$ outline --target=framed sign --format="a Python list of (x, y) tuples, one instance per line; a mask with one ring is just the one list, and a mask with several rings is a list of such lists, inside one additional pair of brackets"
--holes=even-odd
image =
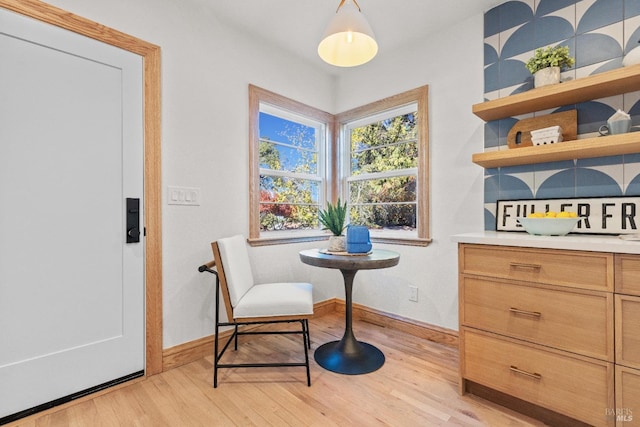
[(523, 227), (517, 222), (517, 218), (525, 217), (534, 212), (565, 211), (576, 212), (581, 219), (576, 226), (573, 233), (591, 234), (629, 234), (638, 233), (638, 226), (640, 226), (640, 196), (619, 197), (577, 198), (551, 199), (507, 200), (497, 200), (496, 213), (496, 231), (525, 231)]

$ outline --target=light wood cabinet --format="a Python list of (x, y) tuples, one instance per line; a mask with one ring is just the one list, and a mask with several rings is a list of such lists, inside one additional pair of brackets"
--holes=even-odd
[(615, 321), (616, 344), (616, 363), (633, 368), (640, 369), (640, 296), (617, 295), (615, 297), (616, 323)]
[(616, 254), (615, 259), (615, 293), (640, 296), (640, 256), (627, 254)]
[(614, 358), (613, 316), (613, 297), (611, 293), (586, 291), (540, 285), (533, 286), (528, 284), (483, 277), (463, 276), (461, 286), (462, 301), (460, 307), (460, 318), (463, 325), (548, 346), (613, 362)]
[(461, 248), (462, 252), (460, 258), (462, 272), (468, 274), (502, 278), (521, 281), (613, 292), (614, 284), (614, 259), (612, 254), (606, 253), (525, 248), (481, 245), (466, 245)]
[(575, 354), (555, 350), (549, 347), (545, 347), (469, 328), (463, 330), (464, 352), (461, 358), (464, 362), (465, 377), (469, 380), (488, 385), (497, 390), (515, 397), (552, 410), (560, 414), (595, 425), (612, 425), (605, 420), (605, 408), (614, 408), (613, 391), (613, 364), (593, 358), (581, 357)]
[[(489, 121), (586, 101), (640, 90), (640, 64), (616, 69), (556, 85), (545, 86), (506, 97), (477, 104), (472, 107), (473, 113), (484, 120)], [(542, 146), (524, 147), (515, 149), (479, 153), (472, 155), (472, 161), (486, 168), (490, 168), (566, 160), (627, 154), (640, 152), (640, 135), (636, 132), (627, 134), (607, 136), (606, 138), (589, 138)]]
[(616, 404), (615, 417), (617, 426), (640, 426), (640, 255), (616, 254), (615, 263), (615, 335), (615, 351), (616, 369), (615, 374)]
[[(607, 417), (607, 410), (615, 409), (615, 356), (614, 323), (616, 319), (614, 309), (615, 259), (613, 253), (545, 249), (469, 244), (459, 244), (460, 362), (461, 393), (471, 389), (468, 384), (478, 384), (554, 412), (558, 417), (598, 426), (614, 426), (616, 417)], [(535, 409), (528, 415), (537, 416)]]
[(607, 415), (610, 417), (615, 417), (617, 427), (627, 427), (640, 426), (640, 370), (633, 369), (618, 365), (616, 365), (615, 370), (616, 408)]

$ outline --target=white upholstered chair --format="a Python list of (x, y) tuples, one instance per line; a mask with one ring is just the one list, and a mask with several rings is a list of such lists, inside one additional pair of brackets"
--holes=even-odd
[[(270, 283), (258, 284), (254, 282), (244, 236), (237, 235), (232, 237), (220, 239), (212, 244), (214, 261), (199, 267), (199, 271), (208, 271), (216, 275), (216, 296), (214, 366), (214, 387), (217, 387), (218, 369), (224, 368), (253, 367), (306, 367), (307, 385), (310, 386), (309, 358), (310, 340), (308, 319), (313, 315), (312, 284), (306, 283)], [(232, 340), (237, 351), (239, 335), (256, 335), (257, 334), (301, 334), (304, 351), (304, 362), (281, 363), (272, 361), (266, 362), (233, 364), (219, 362)], [(300, 330), (261, 331), (254, 328), (238, 328), (242, 326), (287, 322), (300, 322)], [(233, 326), (233, 332), (223, 347), (219, 351), (219, 327)], [(228, 322), (220, 322), (220, 294), (222, 294), (226, 310)], [(210, 270), (214, 265), (216, 270)]]

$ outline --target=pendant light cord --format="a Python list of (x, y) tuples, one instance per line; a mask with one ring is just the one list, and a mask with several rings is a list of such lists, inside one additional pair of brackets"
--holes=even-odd
[[(341, 0), (341, 1), (336, 11), (336, 13), (338, 12), (340, 8), (344, 5), (345, 1), (346, 0)], [(353, 0), (354, 3), (360, 12), (361, 12), (361, 9), (359, 5), (356, 0)]]

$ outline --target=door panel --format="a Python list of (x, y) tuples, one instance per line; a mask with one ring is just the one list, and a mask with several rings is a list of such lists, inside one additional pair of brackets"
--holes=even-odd
[(49, 25), (0, 9), (0, 222), (0, 418), (144, 369), (144, 236), (139, 243), (125, 244), (125, 197), (143, 198), (142, 59), (137, 55)]

